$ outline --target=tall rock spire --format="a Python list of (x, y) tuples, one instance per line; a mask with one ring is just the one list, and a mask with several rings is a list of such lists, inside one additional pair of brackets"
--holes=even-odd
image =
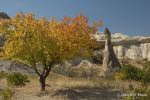
[(104, 52), (102, 53), (104, 53), (103, 58), (104, 56), (103, 61), (103, 73), (102, 71), (103, 75), (103, 76), (107, 76), (111, 75), (111, 72), (115, 72), (114, 71), (121, 68), (120, 62), (119, 61), (115, 54), (111, 41), (111, 35), (110, 31), (106, 28), (104, 32), (105, 37), (106, 39)]

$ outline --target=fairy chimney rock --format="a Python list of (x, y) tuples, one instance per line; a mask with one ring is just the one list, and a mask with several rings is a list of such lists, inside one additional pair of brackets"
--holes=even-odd
[(110, 31), (106, 28), (104, 32), (104, 33), (106, 40), (105, 44), (105, 48), (103, 52), (103, 58), (104, 56), (103, 61), (103, 73), (102, 71), (103, 75), (103, 76), (107, 76), (111, 75), (111, 73), (121, 68), (120, 62), (119, 61), (115, 54), (111, 41), (111, 35)]

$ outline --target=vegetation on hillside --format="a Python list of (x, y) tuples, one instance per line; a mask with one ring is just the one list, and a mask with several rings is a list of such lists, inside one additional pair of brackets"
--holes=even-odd
[[(130, 82), (127, 92), (126, 90), (126, 94), (135, 94), (131, 96), (125, 96), (124, 99), (127, 100), (148, 100), (148, 99), (150, 96), (150, 90), (149, 86), (150, 82), (150, 63), (147, 61), (142, 62), (143, 64), (143, 69), (140, 69), (135, 66), (128, 64), (123, 65), (121, 70), (117, 72), (114, 73), (114, 78), (118, 80), (127, 80)], [(132, 82), (139, 82), (140, 84), (140, 86), (136, 87), (134, 83), (133, 85)]]

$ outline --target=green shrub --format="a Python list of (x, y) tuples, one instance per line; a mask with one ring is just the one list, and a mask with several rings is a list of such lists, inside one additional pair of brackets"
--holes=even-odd
[(0, 79), (3, 78), (5, 78), (7, 75), (8, 74), (3, 71), (1, 71), (0, 74)]
[(142, 83), (140, 87), (141, 88), (134, 88), (134, 86), (133, 85), (129, 85), (129, 91), (128, 89), (127, 94), (131, 94), (132, 95), (133, 93), (133, 96), (127, 96), (123, 97), (123, 100), (149, 100), (150, 96), (150, 91), (148, 87), (148, 83), (150, 83), (150, 63), (145, 62), (147, 63), (143, 64), (144, 68), (142, 69), (140, 69), (132, 65), (123, 65), (123, 67), (119, 71), (114, 73), (115, 79), (125, 79), (130, 81), (135, 80), (133, 81), (138, 81)]
[(11, 100), (11, 98), (13, 94), (11, 90), (9, 89), (4, 89), (6, 90), (1, 90), (0, 92), (0, 96), (1, 96), (3, 100)]
[(15, 85), (13, 86), (25, 85), (26, 82), (30, 82), (29, 81), (27, 76), (17, 72), (15, 72), (13, 73), (8, 75), (7, 77), (7, 81), (8, 85)]
[(146, 66), (142, 69), (138, 69), (140, 68), (135, 67), (132, 65), (123, 65), (123, 67), (119, 71), (114, 73), (114, 78), (117, 79), (125, 79), (130, 81), (135, 80), (133, 81), (138, 81), (145, 85), (149, 83), (150, 83), (150, 73), (149, 75), (150, 71), (150, 67), (147, 63)]
[(144, 62), (143, 60), (143, 65), (146, 66), (150, 66), (150, 61), (145, 60)]
[(142, 78), (142, 74), (143, 74), (141, 69), (135, 67), (129, 64), (127, 65), (123, 65), (121, 69), (118, 71), (114, 73), (114, 78), (117, 79), (125, 79), (131, 81), (132, 80), (136, 81), (140, 81)]
[(131, 91), (128, 91), (127, 94), (134, 94), (134, 96), (126, 96), (122, 99), (127, 100), (149, 100), (150, 96), (150, 90), (145, 87), (138, 87), (140, 88), (136, 88)]
[(121, 70), (121, 72), (125, 74), (125, 79), (130, 80), (140, 81), (142, 78), (142, 70), (136, 67), (129, 64), (128, 65), (124, 65)]
[(122, 80), (126, 78), (126, 74), (120, 71), (118, 71), (114, 73), (113, 76), (114, 78), (118, 80)]
[(142, 77), (141, 82), (144, 84), (150, 83), (150, 66), (144, 66), (143, 70), (142, 71)]

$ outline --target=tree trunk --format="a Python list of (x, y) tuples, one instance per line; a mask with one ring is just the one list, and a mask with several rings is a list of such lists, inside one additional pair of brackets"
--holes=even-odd
[(45, 83), (46, 77), (40, 76), (40, 80), (41, 92), (45, 92)]
[(41, 73), (37, 70), (35, 60), (33, 65), (35, 69), (35, 71), (38, 75), (40, 77), (39, 82), (40, 82), (41, 92), (45, 92), (45, 85), (46, 87), (45, 83), (46, 79), (50, 72), (53, 64), (53, 62), (50, 62), (47, 66), (45, 59), (43, 62), (44, 66), (43, 64), (44, 68), (42, 73)]

